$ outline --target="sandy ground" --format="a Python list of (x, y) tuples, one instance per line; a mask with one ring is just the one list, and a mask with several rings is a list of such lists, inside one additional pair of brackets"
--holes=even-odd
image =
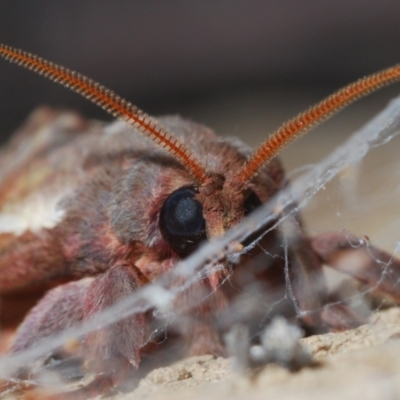
[(186, 359), (168, 367), (155, 369), (139, 382), (139, 387), (132, 392), (111, 397), (115, 400), (144, 399), (164, 400), (169, 399), (246, 399), (250, 400), (263, 399), (297, 400), (314, 398), (323, 399), (398, 399), (400, 395), (400, 383), (398, 378), (400, 373), (400, 309), (394, 308), (373, 315), (369, 324), (344, 332), (312, 336), (301, 341), (312, 352), (315, 365), (294, 373), (275, 365), (268, 365), (256, 374), (238, 374), (232, 371), (230, 360), (206, 356)]

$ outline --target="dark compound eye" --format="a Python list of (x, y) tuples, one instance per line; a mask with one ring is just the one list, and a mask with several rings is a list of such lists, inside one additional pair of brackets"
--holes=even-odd
[(177, 190), (170, 195), (166, 200), (161, 210), (160, 215), (159, 225), (162, 236), (175, 252), (182, 256), (187, 255), (197, 248), (200, 243), (206, 239), (205, 221), (203, 217), (203, 212), (201, 203), (194, 198), (196, 194), (195, 189), (186, 187)]
[(244, 203), (244, 214), (245, 216), (249, 215), (249, 214), (263, 204), (262, 203), (261, 201), (254, 191), (251, 190), (249, 195), (246, 199)]

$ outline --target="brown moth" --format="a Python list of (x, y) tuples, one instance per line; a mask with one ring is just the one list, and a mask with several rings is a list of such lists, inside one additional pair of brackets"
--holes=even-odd
[[(220, 138), (204, 126), (176, 117), (154, 119), (101, 85), (79, 74), (22, 51), (0, 44), (0, 55), (10, 61), (33, 70), (83, 95), (122, 121), (110, 125), (88, 121), (74, 114), (46, 109), (37, 110), (0, 154), (0, 290), (2, 294), (54, 287), (28, 313), (16, 333), (10, 352), (19, 352), (34, 346), (40, 340), (90, 318), (171, 270), (204, 242), (219, 237), (287, 185), (282, 165), (276, 155), (287, 143), (358, 98), (400, 79), (400, 66), (393, 67), (360, 80), (342, 89), (282, 126), (252, 154), (248, 147), (236, 140)], [(388, 275), (382, 276), (375, 259), (388, 260), (392, 257), (367, 244), (352, 249), (352, 239), (340, 233), (331, 233), (311, 238), (305, 236), (299, 216), (290, 215), (285, 222), (286, 235), (290, 236), (288, 253), (290, 281), (298, 310), (317, 310), (300, 316), (300, 323), (310, 331), (340, 330), (358, 325), (362, 320), (344, 305), (336, 304), (324, 309), (327, 297), (322, 270), (323, 263), (352, 275), (360, 281), (400, 300), (400, 290)], [(255, 248), (233, 266), (226, 261), (224, 269), (208, 274), (176, 299), (176, 305), (184, 317), (179, 332), (185, 343), (185, 355), (225, 354), (222, 337), (234, 322), (230, 311), (242, 288), (256, 286), (261, 293), (269, 293), (268, 302), (281, 298), (286, 282), (281, 234), (278, 228), (269, 231)], [(92, 383), (64, 396), (74, 398), (85, 398), (108, 390), (123, 381), (131, 370), (138, 367), (144, 353), (151, 350), (148, 342), (149, 330), (155, 316), (147, 312), (134, 315), (87, 335), (79, 344), (79, 353), (87, 370), (96, 374)], [(258, 323), (264, 304), (259, 304), (259, 308), (243, 318), (249, 324)], [(296, 317), (292, 305), (289, 300), (277, 310), (290, 317)], [(348, 265), (346, 257), (351, 252), (359, 252), (360, 266)], [(400, 263), (392, 259), (392, 275), (400, 276)], [(288, 211), (277, 211), (277, 218)]]

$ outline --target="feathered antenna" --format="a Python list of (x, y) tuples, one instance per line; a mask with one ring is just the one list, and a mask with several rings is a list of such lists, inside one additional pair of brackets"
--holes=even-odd
[(50, 79), (80, 94), (97, 105), (103, 108), (106, 112), (138, 129), (144, 135), (148, 137), (159, 146), (165, 149), (182, 163), (182, 164), (196, 180), (199, 184), (203, 184), (207, 177), (205, 169), (189, 150), (164, 127), (160, 123), (126, 100), (122, 98), (110, 90), (85, 76), (21, 50), (0, 44), (0, 56), (13, 63), (29, 69)]
[(363, 78), (339, 90), (306, 111), (298, 115), (284, 124), (267, 139), (254, 153), (239, 173), (234, 178), (235, 182), (242, 185), (249, 181), (258, 171), (262, 165), (266, 163), (286, 146), (290, 142), (294, 140), (354, 101), (384, 86), (400, 80), (400, 65), (394, 66)]

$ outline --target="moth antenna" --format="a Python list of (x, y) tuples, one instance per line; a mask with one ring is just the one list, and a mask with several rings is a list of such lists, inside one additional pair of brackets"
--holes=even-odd
[(294, 140), (354, 101), (382, 87), (400, 80), (400, 64), (362, 78), (351, 84), (337, 91), (306, 111), (298, 115), (284, 124), (269, 137), (253, 154), (239, 173), (235, 176), (235, 181), (241, 185), (247, 182), (256, 174), (260, 167), (266, 163), (286, 146), (290, 142)]
[(200, 184), (204, 183), (207, 177), (206, 171), (202, 165), (187, 148), (164, 127), (160, 123), (126, 100), (105, 87), (83, 75), (24, 51), (0, 44), (0, 56), (13, 63), (31, 70), (52, 80), (66, 87), (79, 94), (104, 109), (106, 112), (138, 129), (144, 135), (148, 137), (159, 146), (165, 149), (177, 159)]

